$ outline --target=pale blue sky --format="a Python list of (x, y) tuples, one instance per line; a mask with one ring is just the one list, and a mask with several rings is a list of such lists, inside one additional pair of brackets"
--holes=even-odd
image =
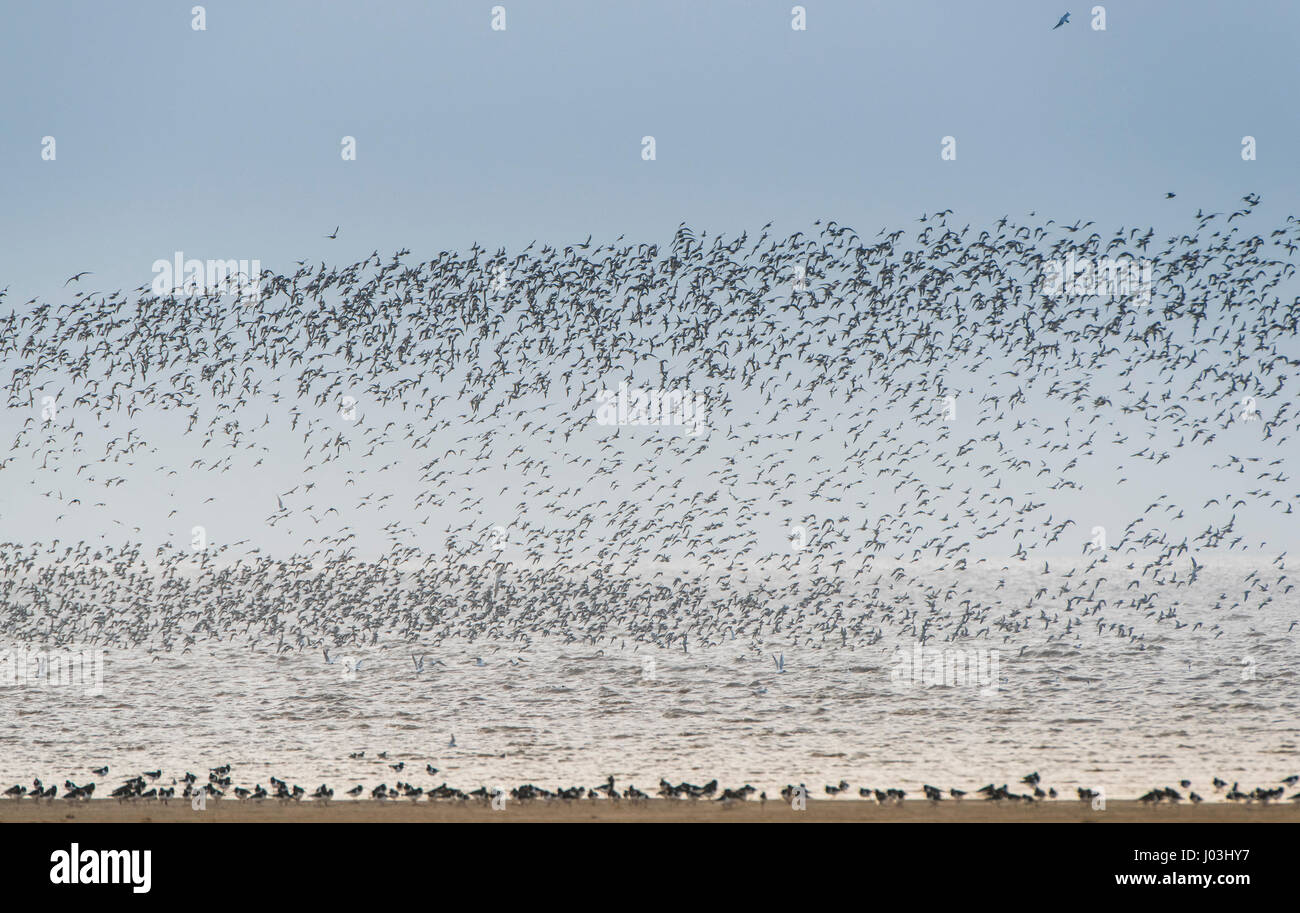
[[(790, 29), (790, 2), (506, 2), (508, 30), (490, 30), (491, 2), (215, 2), (206, 4), (208, 31), (192, 32), (187, 2), (62, 2), (9, 4), (0, 33), (0, 207), (0, 274), (16, 299), (57, 292), (67, 275), (89, 268), (104, 290), (143, 283), (153, 262), (179, 249), (200, 257), (257, 257), (268, 267), (287, 267), (300, 257), (360, 258), (373, 249), (414, 251), (604, 236), (665, 240), (680, 220), (715, 231), (738, 231), (773, 219), (791, 231), (830, 217), (867, 235), (949, 205), (971, 221), (1037, 209), (1061, 219), (1097, 218), (1100, 224), (1150, 223), (1167, 211), (1226, 206), (1251, 189), (1264, 195), (1266, 209), (1294, 201), (1300, 126), (1292, 116), (1300, 6), (1287, 2), (1107, 3), (1107, 31), (1092, 31), (1087, 6), (1036, 2), (808, 2), (806, 32)], [(1258, 137), (1259, 159), (1242, 163), (1238, 151), (1242, 134)], [(946, 134), (958, 138), (958, 161), (940, 162), (939, 142)], [(344, 134), (358, 138), (358, 161), (339, 159)], [(656, 136), (658, 160), (641, 161), (640, 138)], [(57, 162), (40, 160), (41, 137), (57, 139)], [(1073, 22), (1050, 28), (1067, 8)], [(339, 241), (322, 238), (341, 224)]]

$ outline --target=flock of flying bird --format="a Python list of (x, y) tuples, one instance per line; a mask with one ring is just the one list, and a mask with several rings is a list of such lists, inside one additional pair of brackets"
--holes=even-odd
[[(1288, 524), (1299, 496), (1287, 471), (1295, 436), (1300, 298), (1287, 297), (1300, 244), (1300, 219), (1262, 226), (1253, 193), (1230, 213), (1200, 211), (1175, 233), (1004, 217), (985, 227), (963, 225), (947, 210), (867, 240), (834, 220), (779, 238), (762, 229), (727, 239), (681, 227), (667, 245), (623, 241), (457, 252), (411, 262), (408, 252), (261, 274), (256, 299), (236, 301), (220, 290), (171, 295), (76, 290), (63, 302), (29, 301), (0, 318), (0, 383), (16, 427), (0, 472), (55, 505), (57, 529), (120, 526), (122, 539), (0, 543), (0, 634), (11, 641), (190, 651), (223, 640), (273, 654), (397, 643), (428, 652), (457, 640), (499, 645), (522, 656), (539, 637), (615, 650), (695, 650), (739, 640), (759, 655), (775, 644), (857, 649), (896, 639), (1007, 644), (1032, 634), (1075, 647), (1106, 637), (1142, 647), (1153, 626), (1223, 634), (1217, 621), (1181, 622), (1177, 609), (1213, 554), (1271, 555), (1252, 523)], [(149, 549), (140, 540), (176, 518), (142, 516), (127, 498), (141, 486), (230, 495), (256, 506), (252, 486), (287, 466), (295, 475), (235, 537), (191, 547), (188, 531)], [(1047, 264), (1127, 257), (1152, 263), (1152, 298), (1043, 295)], [(634, 408), (613, 427), (597, 422), (596, 395), (619, 386), (689, 394), (706, 405), (701, 434)], [(1283, 553), (1257, 562), (1212, 610), (1258, 611), (1292, 591)], [(1128, 523), (1101, 545), (1074, 516), (1100, 486), (1136, 505)], [(1146, 489), (1183, 463), (1195, 463), (1200, 504)], [(264, 543), (287, 528), (307, 548), (275, 556)], [(1053, 576), (1045, 554), (1079, 556)], [(1042, 579), (1027, 591), (1006, 581), (1024, 571)], [(979, 568), (999, 584), (981, 590), (968, 575)]]

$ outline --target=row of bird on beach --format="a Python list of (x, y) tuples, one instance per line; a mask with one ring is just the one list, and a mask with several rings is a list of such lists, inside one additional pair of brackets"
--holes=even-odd
[[(408, 642), (435, 647), (458, 639), (503, 644), (522, 655), (538, 637), (608, 648), (703, 649), (726, 641), (858, 649), (892, 637), (1013, 643), (1035, 637), (1074, 646), (1105, 638), (1143, 647), (1153, 631), (1225, 633), (1216, 612), (1260, 612), (1292, 598), (1285, 553), (1251, 531), (1257, 519), (1284, 523), (1300, 497), (1288, 472), (1300, 411), (1295, 408), (1299, 299), (1286, 297), (1300, 245), (1300, 219), (1263, 223), (1250, 193), (1230, 212), (1199, 211), (1161, 241), (1154, 229), (1030, 218), (970, 226), (945, 210), (869, 239), (832, 220), (777, 238), (767, 226), (729, 238), (681, 227), (667, 245), (616, 241), (443, 252), (421, 263), (404, 250), (347, 264), (265, 272), (252, 302), (211, 293), (98, 292), (73, 282), (64, 301), (29, 301), (0, 319), (1, 392), (23, 419), (0, 463), (0, 476), (50, 501), (65, 538), (0, 544), (0, 634), (21, 641), (190, 651), (221, 640), (276, 654)], [(593, 396), (624, 381), (665, 391), (691, 391), (710, 405), (701, 435), (682, 428), (604, 428), (593, 419)], [(1045, 264), (1126, 257), (1152, 260), (1154, 299), (1043, 296)], [(144, 518), (124, 506), (138, 487), (241, 497), (247, 525), (196, 550), (186, 542), (192, 516)], [(1098, 487), (1083, 467), (1105, 461), (1115, 491), (1132, 490), (1132, 517), (1102, 544), (1058, 502)], [(1215, 586), (1208, 617), (1188, 621), (1184, 599), (1215, 552), (1259, 556), (1237, 584)], [(1199, 467), (1197, 504), (1129, 479), (1190, 461)], [(234, 481), (290, 466), (296, 478), (256, 515), (257, 499)], [(1053, 548), (1078, 555), (1028, 590), (1007, 582)], [(263, 533), (294, 528), (301, 552), (272, 555)], [(178, 419), (176, 440), (163, 441), (145, 415)], [(151, 550), (140, 539), (179, 524), (180, 534)], [(95, 522), (118, 530), (95, 541), (76, 536)], [(367, 558), (358, 544), (372, 532), (385, 554)], [(999, 582), (989, 593), (970, 580), (976, 568)]]
[[(189, 771), (166, 786), (156, 785), (163, 772), (159, 769), (130, 777), (108, 794), (110, 798), (121, 800), (158, 800), (183, 799), (234, 798), (241, 801), (278, 800), (282, 801), (333, 800), (336, 791), (323, 783), (310, 794), (302, 787), (271, 775), (269, 789), (258, 783), (251, 787), (234, 785), (229, 764), (210, 769), (207, 782), (201, 784), (197, 775)], [(408, 782), (382, 783), (368, 790), (360, 783), (342, 794), (357, 799), (388, 800), (512, 800), (648, 800), (653, 796), (631, 784), (620, 790), (613, 775), (597, 787), (570, 786), (551, 790), (528, 783), (510, 789), (482, 787), (466, 792), (443, 783), (435, 787), (419, 787)], [(768, 802), (768, 795), (749, 784), (736, 788), (720, 788), (716, 778), (698, 786), (684, 781), (675, 785), (662, 778), (654, 795), (664, 799), (714, 800), (723, 802), (748, 801), (757, 794), (758, 801)], [(1061, 798), (1055, 787), (1044, 788), (1037, 770), (1019, 780), (1030, 791), (1020, 792), (991, 783), (972, 792), (985, 800), (1033, 803)], [(1227, 801), (1265, 803), (1283, 798), (1287, 786), (1296, 787), (1300, 774), (1284, 778), (1277, 787), (1257, 787), (1248, 793), (1218, 777), (1212, 778), (1213, 791)], [(1147, 804), (1205, 801), (1191, 788), (1192, 782), (1184, 778), (1179, 785), (1188, 791), (1186, 798), (1174, 787), (1157, 787), (1137, 798)], [(30, 787), (17, 783), (2, 793), (9, 799), (59, 799), (57, 785), (46, 785), (37, 777)], [(859, 799), (885, 804), (900, 803), (908, 798), (907, 790), (861, 786), (856, 789)], [(956, 788), (944, 789), (927, 784), (922, 786), (922, 797), (929, 802), (964, 799), (969, 791)], [(67, 778), (63, 800), (93, 799), (96, 785), (93, 781), (79, 785)], [(814, 798), (806, 785), (789, 784), (779, 791), (780, 799), (788, 803)], [(846, 779), (824, 787), (825, 796), (852, 798), (852, 787)], [(1088, 803), (1104, 795), (1094, 789), (1076, 787), (1077, 799)], [(108, 767), (93, 769), (98, 777), (109, 774)], [(426, 763), (427, 773), (437, 775), (438, 769)], [(1300, 802), (1299, 791), (1288, 798)]]

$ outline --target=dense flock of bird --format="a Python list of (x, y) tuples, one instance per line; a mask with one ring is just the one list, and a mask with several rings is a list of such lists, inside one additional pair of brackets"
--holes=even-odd
[[(1073, 647), (1114, 638), (1141, 648), (1153, 629), (1223, 634), (1214, 611), (1258, 612), (1292, 591), (1284, 556), (1255, 531), (1287, 527), (1299, 496), (1288, 469), (1296, 438), (1299, 298), (1292, 294), (1300, 219), (1267, 224), (1250, 194), (1229, 212), (1196, 212), (1178, 232), (1004, 217), (986, 226), (963, 225), (948, 209), (868, 239), (831, 220), (780, 238), (763, 229), (723, 238), (681, 226), (667, 245), (614, 241), (453, 252), (413, 261), (408, 251), (260, 275), (258, 296), (240, 301), (227, 290), (95, 292), (74, 276), (62, 301), (31, 300), (0, 318), (0, 376), (14, 434), (0, 463), (0, 477), (45, 499), (65, 535), (48, 542), (18, 541), (22, 518), (6, 516), (0, 552), (0, 634), (10, 641), (175, 651), (236, 639), (255, 652), (336, 654), (351, 646), (418, 645), (420, 658), (453, 641), (483, 642), (522, 655), (541, 637), (608, 650), (698, 650), (736, 640), (763, 654), (775, 644), (858, 649), (893, 638), (1001, 645), (1031, 635)], [(1152, 264), (1150, 295), (1044, 295), (1049, 263), (1127, 258)], [(637, 416), (614, 427), (597, 421), (597, 395), (620, 385), (688, 394), (707, 405), (699, 431)], [(246, 523), (235, 535), (191, 545), (202, 512), (143, 517), (130, 499), (143, 489), (240, 498)], [(1179, 620), (1184, 598), (1214, 555), (1257, 558), (1195, 623)], [(1098, 542), (1085, 508), (1099, 490), (1132, 505), (1131, 516)], [(263, 499), (253, 489), (288, 466), (293, 479)], [(1193, 466), (1195, 503), (1170, 491)], [(278, 554), (266, 543), (285, 531), (300, 548)], [(969, 574), (979, 568), (998, 586), (976, 587)], [(168, 531), (156, 548), (142, 542), (153, 529)]]
[[(683, 226), (668, 245), (614, 243), (450, 253), (412, 264), (407, 253), (261, 276), (261, 298), (81, 292), (61, 303), (29, 302), (0, 321), (7, 407), (23, 419), (1, 464), (9, 484), (42, 487), (70, 531), (111, 515), (124, 540), (0, 544), (0, 631), (19, 640), (175, 649), (233, 637), (281, 652), (417, 639), (435, 645), (452, 637), (526, 646), (534, 638), (685, 649), (731, 640), (857, 646), (895, 632), (923, 640), (1008, 639), (1036, 625), (1066, 643), (1092, 636), (1142, 639), (1134, 620), (1152, 616), (1177, 628), (1177, 590), (1196, 581), (1208, 551), (1268, 554), (1242, 518), (1292, 514), (1296, 498), (1286, 460), (1294, 446), (1298, 299), (1284, 295), (1300, 240), (1300, 219), (1251, 230), (1257, 196), (1232, 213), (1198, 213), (1187, 231), (1158, 244), (1153, 228), (1099, 232), (1091, 223), (958, 226), (947, 210), (870, 241), (831, 221), (811, 235), (700, 238)], [(183, 534), (151, 551), (132, 539), (130, 485), (224, 493), (273, 468), (300, 467), (265, 517), (196, 552)], [(598, 426), (592, 405), (597, 392), (625, 383), (695, 393), (710, 404), (706, 431)], [(1045, 262), (1144, 256), (1154, 262), (1152, 302), (1042, 295)], [(1133, 517), (1100, 548), (1057, 501), (1127, 484)], [(976, 593), (962, 572), (980, 565), (1002, 576), (1055, 549), (1080, 561), (1030, 594)], [(1204, 457), (1194, 505), (1128, 478), (1199, 449)], [(1221, 595), (1219, 608), (1259, 608), (1292, 589), (1281, 555)], [(175, 416), (200, 455), (187, 465), (168, 465), (146, 416)], [(269, 555), (258, 532), (301, 522), (299, 554)], [(372, 519), (385, 547), (377, 560), (357, 554), (357, 531)], [(1005, 561), (976, 555), (1005, 547)]]
[[(274, 776), (269, 777), (270, 789), (259, 783), (252, 786), (234, 786), (230, 764), (210, 769), (206, 783), (191, 771), (165, 785), (161, 768), (131, 776), (108, 795), (120, 801), (184, 799), (197, 807), (200, 799), (251, 801), (274, 800), (297, 803), (305, 799), (327, 801), (335, 798), (335, 790), (323, 783), (312, 792)], [(399, 780), (391, 787), (384, 782), (370, 789), (359, 783), (342, 794), (353, 799), (432, 801), (447, 800), (492, 802), (510, 799), (518, 801), (647, 800), (653, 796), (631, 784), (620, 790), (611, 774), (604, 783), (593, 787), (576, 786), (548, 789), (528, 783), (508, 789), (483, 786), (467, 792), (444, 783), (424, 788)], [(664, 799), (741, 802), (756, 798), (765, 804), (770, 797), (749, 784), (736, 788), (720, 788), (716, 778), (702, 785), (683, 782), (675, 785), (662, 778), (653, 797)], [(983, 800), (1034, 803), (1068, 798), (1049, 785), (1045, 790), (1037, 770), (1019, 780), (1024, 793), (990, 783), (972, 792)], [(1283, 798), (1286, 789), (1300, 783), (1300, 774), (1283, 778), (1282, 785), (1246, 792), (1218, 777), (1212, 778), (1213, 791), (1226, 801), (1263, 804)], [(1178, 786), (1189, 791), (1186, 796), (1173, 787), (1156, 787), (1137, 799), (1147, 804), (1205, 801), (1192, 788), (1192, 780), (1182, 779)], [(9, 799), (53, 800), (59, 798), (59, 788), (35, 779), (30, 787), (16, 783), (2, 794)], [(859, 786), (856, 791), (858, 799), (888, 805), (904, 802), (909, 794), (903, 789)], [(959, 788), (942, 789), (925, 783), (921, 798), (933, 802), (964, 799), (969, 793)], [(799, 801), (818, 797), (803, 783), (789, 784), (779, 791), (779, 799), (796, 807)], [(63, 800), (86, 800), (94, 797), (96, 783), (79, 784), (65, 779)], [(837, 784), (824, 786), (824, 798), (853, 798), (852, 784), (843, 779)], [(1079, 786), (1075, 791), (1078, 801), (1087, 802), (1106, 798), (1099, 791)], [(405, 767), (405, 761), (387, 765), (399, 774)], [(93, 769), (95, 776), (108, 776), (108, 766)], [(431, 777), (439, 772), (432, 764), (425, 765)], [(1300, 791), (1288, 798), (1300, 802)]]

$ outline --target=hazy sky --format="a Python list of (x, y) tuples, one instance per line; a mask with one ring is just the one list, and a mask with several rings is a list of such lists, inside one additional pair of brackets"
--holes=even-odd
[[(772, 220), (791, 231), (830, 217), (869, 236), (950, 206), (970, 222), (1036, 210), (1061, 219), (1094, 218), (1104, 228), (1228, 205), (1252, 189), (1265, 197), (1262, 213), (1294, 201), (1300, 127), (1291, 112), (1300, 6), (1286, 1), (1106, 3), (1107, 29), (1093, 31), (1088, 6), (1034, 2), (807, 2), (807, 31), (791, 30), (791, 2), (506, 2), (507, 30), (491, 30), (491, 2), (214, 2), (206, 4), (206, 31), (193, 31), (187, 2), (51, 2), (8, 5), (0, 35), (0, 208), (0, 285), (10, 285), (10, 300), (58, 293), (64, 278), (87, 268), (104, 291), (146, 282), (153, 262), (178, 250), (200, 258), (259, 258), (267, 268), (289, 268), (297, 258), (359, 259), (371, 251), (410, 247), (416, 256), (446, 248), (618, 236), (664, 241), (681, 220), (712, 231), (736, 231)], [(1241, 136), (1257, 136), (1258, 161), (1240, 160)], [(940, 161), (940, 139), (957, 138), (958, 161)], [(341, 160), (340, 139), (357, 138), (357, 161)], [(640, 159), (643, 135), (656, 137), (657, 160)], [(56, 137), (57, 160), (40, 158), (44, 136)], [(1067, 8), (1073, 21), (1051, 29)]]

